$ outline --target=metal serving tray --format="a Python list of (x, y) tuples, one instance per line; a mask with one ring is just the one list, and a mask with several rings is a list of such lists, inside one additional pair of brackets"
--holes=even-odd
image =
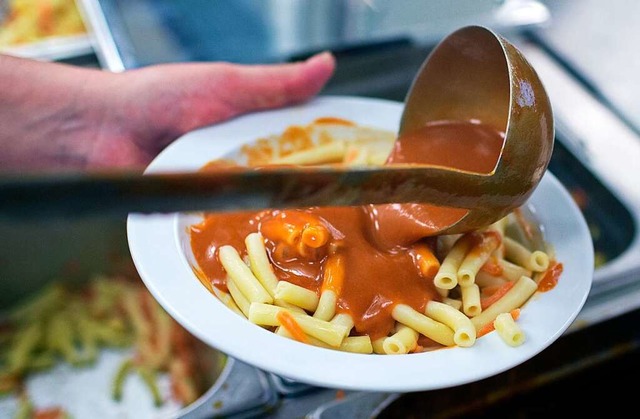
[(40, 41), (18, 46), (7, 47), (0, 49), (0, 53), (26, 58), (48, 61), (54, 61), (67, 60), (78, 57), (93, 54), (93, 44), (89, 35), (77, 35), (75, 36), (53, 37)]
[(450, 0), (446, 2), (415, 0), (379, 0), (358, 2), (337, 0), (303, 0), (284, 2), (273, 0), (257, 2), (230, 0), (184, 0), (179, 2), (168, 0), (79, 0), (79, 4), (94, 35), (96, 52), (103, 67), (112, 71), (119, 71), (164, 62), (189, 61), (225, 61), (241, 63), (261, 63), (289, 61), (325, 49), (337, 50), (398, 40), (409, 40), (423, 44), (436, 42), (454, 29), (470, 24), (482, 24), (506, 31), (539, 25), (549, 19), (548, 9), (542, 2), (534, 0)]
[[(591, 202), (597, 202), (602, 223), (601, 234), (605, 229), (619, 237), (606, 245), (607, 250), (618, 254), (596, 269), (591, 297), (628, 286), (633, 286), (640, 281), (640, 192), (635, 175), (640, 159), (640, 136), (603, 102), (587, 89), (565, 68), (534, 43), (524, 41), (520, 47), (539, 74), (549, 94), (554, 111), (559, 141), (567, 153), (575, 157), (586, 170), (581, 174), (563, 164), (556, 166), (560, 173), (566, 169), (575, 171), (571, 176), (590, 185), (586, 190), (593, 189)], [(622, 304), (615, 312), (619, 313), (639, 307), (639, 301), (632, 306)], [(585, 214), (588, 218), (596, 216), (595, 212), (589, 210)], [(615, 199), (606, 199), (602, 194), (609, 195)]]
[[(53, 35), (36, 41), (15, 45), (4, 45), (0, 47), (0, 53), (15, 56), (46, 61), (52, 61), (67, 60), (83, 56), (94, 54), (93, 43), (88, 33), (80, 33), (75, 35)], [(0, 28), (10, 13), (10, 0), (0, 0)]]

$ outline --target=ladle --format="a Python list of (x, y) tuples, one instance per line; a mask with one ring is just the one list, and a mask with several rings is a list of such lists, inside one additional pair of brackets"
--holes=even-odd
[(85, 215), (113, 215), (200, 210), (223, 211), (250, 209), (397, 203), (424, 203), (468, 209), (468, 214), (441, 233), (458, 233), (488, 225), (524, 203), (539, 183), (549, 163), (554, 142), (554, 125), (550, 103), (544, 88), (533, 68), (516, 47), (490, 29), (479, 26), (468, 26), (455, 31), (440, 42), (426, 59), (409, 90), (401, 120), (399, 135), (435, 120), (478, 120), (505, 133), (504, 145), (495, 170), (488, 174), (472, 173), (444, 167), (416, 166), (388, 166), (371, 168), (329, 167), (273, 167), (186, 173), (150, 173), (143, 176), (132, 173), (111, 173), (71, 174), (56, 176), (6, 176), (0, 180), (0, 217), (75, 217)]
[(432, 183), (436, 177), (446, 181), (451, 194), (478, 200), (475, 206), (458, 222), (446, 228), (442, 233), (459, 233), (488, 225), (524, 203), (540, 181), (550, 161), (554, 142), (554, 124), (551, 105), (543, 85), (532, 67), (519, 50), (504, 38), (487, 28), (479, 26), (468, 26), (454, 32), (444, 39), (431, 53), (418, 72), (406, 98), (399, 131), (400, 136), (424, 126), (429, 122), (441, 120), (478, 121), (490, 125), (504, 133), (504, 144), (495, 169), (487, 174), (465, 172), (450, 168), (423, 168), (425, 182)]

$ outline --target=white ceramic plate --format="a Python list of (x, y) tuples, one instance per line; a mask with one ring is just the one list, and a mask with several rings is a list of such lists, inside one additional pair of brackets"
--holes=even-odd
[[(229, 310), (198, 281), (190, 266), (188, 235), (185, 230), (188, 219), (183, 215), (130, 215), (128, 221), (128, 239), (133, 260), (145, 284), (163, 307), (187, 329), (204, 341), (233, 357), (264, 370), (295, 380), (319, 386), (348, 389), (405, 392), (444, 388), (476, 381), (499, 373), (524, 362), (549, 346), (567, 329), (583, 306), (591, 286), (594, 266), (592, 241), (583, 216), (567, 191), (551, 173), (547, 173), (530, 199), (530, 207), (543, 227), (547, 241), (554, 244), (558, 260), (564, 264), (564, 271), (557, 286), (549, 292), (534, 296), (525, 306), (518, 321), (526, 335), (526, 341), (519, 347), (509, 347), (494, 333), (483, 336), (470, 348), (447, 348), (429, 352), (395, 356), (354, 354), (324, 349), (286, 339), (253, 324)], [(291, 124), (306, 124), (318, 117), (335, 116), (373, 127), (397, 131), (402, 109), (402, 103), (373, 99), (346, 97), (322, 97), (304, 105), (243, 116), (228, 122), (191, 132), (170, 145), (151, 163), (146, 172), (154, 173), (179, 169), (194, 171), (210, 160), (231, 154), (241, 145), (270, 134), (278, 134)]]

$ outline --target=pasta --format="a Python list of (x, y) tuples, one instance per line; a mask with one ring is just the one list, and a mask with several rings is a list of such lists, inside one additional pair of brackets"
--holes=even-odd
[(518, 279), (522, 276), (526, 276), (531, 277), (533, 271), (524, 267), (511, 262), (505, 259), (501, 259), (497, 261), (501, 268), (501, 276), (510, 281), (514, 281)]
[(354, 336), (352, 337), (345, 337), (339, 348), (342, 351), (356, 353), (371, 354), (373, 351), (371, 340), (369, 336)]
[(241, 292), (248, 301), (253, 302), (266, 302), (270, 303), (274, 300), (263, 287), (250, 269), (240, 257), (236, 249), (230, 246), (225, 246), (219, 249), (219, 256), (221, 264), (229, 274), (230, 279)]
[(249, 317), (249, 310), (251, 302), (247, 299), (237, 286), (235, 281), (231, 280), (227, 280), (227, 286), (229, 290), (229, 293), (237, 306), (244, 315), (245, 317)]
[(461, 311), (460, 310), (462, 306), (462, 301), (458, 299), (455, 299), (447, 297), (442, 297), (442, 302), (450, 306), (459, 311)]
[(493, 252), (497, 249), (501, 242), (500, 236), (496, 234), (488, 234), (492, 232), (488, 231), (483, 234), (479, 242), (472, 247), (465, 256), (457, 272), (458, 282), (462, 288), (474, 283), (475, 277), (482, 266), (486, 263)]
[(334, 316), (337, 300), (337, 296), (340, 292), (344, 276), (344, 269), (342, 257), (335, 254), (328, 258), (324, 269), (322, 286), (320, 300), (314, 316), (325, 320), (329, 320)]
[(341, 161), (344, 158), (346, 150), (344, 142), (333, 142), (328, 144), (322, 145), (308, 150), (300, 151), (278, 159), (273, 160), (271, 164), (288, 164), (305, 165), (329, 163)]
[[(509, 315), (523, 306), (538, 289), (537, 279), (553, 269), (555, 279), (543, 282), (553, 284), (562, 268), (554, 256), (539, 249), (533, 249), (512, 234), (514, 219), (508, 215), (480, 230), (459, 234), (435, 236), (413, 231), (425, 227), (412, 219), (435, 214), (433, 208), (413, 207), (417, 215), (406, 216), (407, 207), (390, 205), (384, 206), (267, 210), (254, 214), (205, 214), (204, 220), (190, 230), (193, 254), (208, 256), (197, 260), (203, 266), (211, 266), (209, 276), (214, 292), (223, 303), (255, 324), (286, 338), (327, 349), (363, 354), (400, 355), (448, 347), (471, 348), (493, 325), (508, 345), (517, 345), (524, 336), (512, 316), (510, 323), (501, 313)], [(377, 136), (346, 121), (326, 118), (309, 125), (292, 127), (286, 130), (270, 150), (269, 141), (257, 141), (255, 149), (245, 148), (248, 163), (256, 165), (290, 164), (303, 165), (331, 164), (354, 165), (385, 164), (384, 158), (391, 150), (393, 136)], [(354, 131), (362, 133), (366, 141), (359, 141)], [(408, 218), (413, 223), (409, 229), (403, 224)]]
[(472, 244), (471, 236), (464, 236), (464, 238), (460, 238), (453, 246), (444, 259), (437, 274), (436, 274), (434, 282), (437, 287), (443, 289), (453, 289), (458, 283), (458, 270)]
[(449, 327), (444, 324), (422, 314), (407, 305), (401, 304), (397, 304), (392, 311), (393, 318), (400, 323), (413, 329), (425, 336), (445, 346), (454, 346), (453, 331)]
[(323, 290), (321, 294), (320, 298), (318, 302), (317, 308), (313, 315), (315, 317), (324, 320), (329, 320), (334, 317), (335, 312), (335, 308), (337, 300), (337, 296), (335, 292), (331, 290)]
[(421, 273), (424, 278), (429, 279), (433, 279), (437, 274), (440, 269), (441, 265), (431, 249), (424, 243), (420, 243), (415, 245), (413, 249), (416, 255), (416, 262), (417, 266)]
[(320, 340), (315, 338), (308, 335), (303, 331), (301, 332), (305, 334), (303, 336), (299, 335), (297, 337), (293, 334), (287, 330), (287, 328), (283, 326), (278, 326), (275, 331), (276, 334), (290, 339), (296, 340), (303, 343), (307, 343), (316, 346), (324, 348), (334, 348)]
[(524, 342), (525, 336), (522, 330), (509, 313), (499, 313), (493, 323), (496, 331), (502, 340), (510, 346), (519, 346)]
[(284, 281), (280, 281), (277, 286), (275, 292), (275, 298), (309, 311), (315, 311), (318, 305), (319, 298), (315, 292), (291, 283)]
[(507, 237), (504, 241), (505, 247), (505, 256), (508, 260), (517, 264), (529, 270), (536, 272), (541, 272), (547, 269), (549, 265), (549, 258), (547, 254), (541, 250), (531, 251), (524, 246), (523, 244), (519, 243), (512, 239)]
[(284, 308), (290, 311), (301, 313), (306, 313), (306, 311), (302, 308), (293, 304), (287, 302), (283, 300), (277, 299), (274, 300), (274, 305)]
[(349, 333), (354, 326), (354, 322), (352, 318), (347, 314), (342, 313), (337, 315), (329, 322), (333, 324), (344, 327)]
[(233, 311), (240, 315), (244, 314), (239, 308), (233, 297), (228, 293), (224, 292), (216, 287), (212, 287), (214, 295), (228, 307)]
[[(249, 311), (249, 320), (259, 325), (272, 326), (281, 326), (281, 319), (277, 316), (284, 312), (293, 319), (293, 323), (297, 323), (302, 331), (307, 334), (318, 339), (327, 344), (335, 347), (339, 347), (348, 332), (346, 327), (328, 322), (303, 314), (290, 311), (274, 305), (252, 302)], [(291, 333), (291, 329), (286, 331)]]
[(384, 342), (386, 338), (382, 337), (372, 341), (372, 345), (373, 353), (383, 355), (387, 353), (384, 349)]
[(382, 346), (384, 353), (389, 354), (405, 354), (415, 349), (417, 345), (419, 335), (417, 331), (410, 327), (402, 325), (398, 327), (396, 332), (392, 335), (383, 339)]
[(490, 273), (483, 271), (479, 271), (476, 277), (475, 282), (479, 287), (486, 289), (487, 288), (499, 286), (503, 284), (508, 281), (502, 276), (497, 276)]
[(445, 324), (451, 328), (454, 332), (453, 341), (459, 346), (466, 347), (471, 346), (475, 343), (476, 337), (476, 331), (470, 319), (458, 310), (447, 304), (435, 301), (431, 301), (427, 304), (425, 314), (430, 317)]
[(522, 306), (537, 290), (537, 284), (530, 277), (522, 276), (507, 293), (494, 303), (471, 320), (477, 330), (488, 323), (493, 322), (498, 314), (511, 311)]
[(247, 253), (252, 271), (265, 289), (274, 298), (277, 285), (278, 285), (278, 280), (274, 273), (271, 265), (269, 261), (266, 249), (264, 245), (264, 240), (261, 234), (256, 232), (247, 235), (245, 242)]
[(479, 288), (477, 284), (472, 284), (465, 287), (461, 287), (460, 289), (462, 300), (462, 305), (463, 311), (467, 316), (472, 317), (479, 315), (482, 309), (481, 306), (480, 293)]

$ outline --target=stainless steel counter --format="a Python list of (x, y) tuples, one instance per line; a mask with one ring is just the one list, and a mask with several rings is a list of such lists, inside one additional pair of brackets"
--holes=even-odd
[(605, 2), (598, 0), (582, 0), (578, 1), (546, 1), (553, 17), (543, 29), (535, 31), (536, 39), (548, 53), (571, 69), (573, 76), (581, 80), (587, 89), (591, 90), (598, 99), (603, 102), (638, 132), (640, 132), (640, 83), (638, 79), (640, 72), (640, 57), (637, 43), (640, 38), (640, 26), (637, 21), (640, 14), (640, 2), (633, 0), (609, 0)]
[(573, 327), (578, 328), (587, 326), (633, 310), (640, 307), (640, 192), (634, 173), (640, 161), (640, 136), (594, 93), (585, 88), (570, 72), (535, 44), (524, 42), (520, 47), (539, 73), (552, 101), (558, 129), (563, 135), (563, 143), (613, 194), (629, 211), (633, 222), (627, 227), (633, 230), (633, 239), (627, 248), (618, 256), (596, 270), (592, 290), (585, 306)]
[(79, 4), (92, 28), (98, 57), (105, 68), (118, 71), (164, 62), (187, 61), (226, 61), (238, 63), (263, 63), (289, 61), (322, 50), (344, 51), (399, 41), (409, 41), (424, 44), (434, 43), (457, 27), (472, 24), (482, 24), (505, 31), (537, 25), (549, 18), (548, 8), (537, 0), (450, 0), (446, 2), (415, 0), (379, 0), (357, 1), (327, 0), (298, 0), (294, 1), (268, 0), (257, 2), (242, 0), (184, 0), (179, 2), (168, 0), (81, 0)]

